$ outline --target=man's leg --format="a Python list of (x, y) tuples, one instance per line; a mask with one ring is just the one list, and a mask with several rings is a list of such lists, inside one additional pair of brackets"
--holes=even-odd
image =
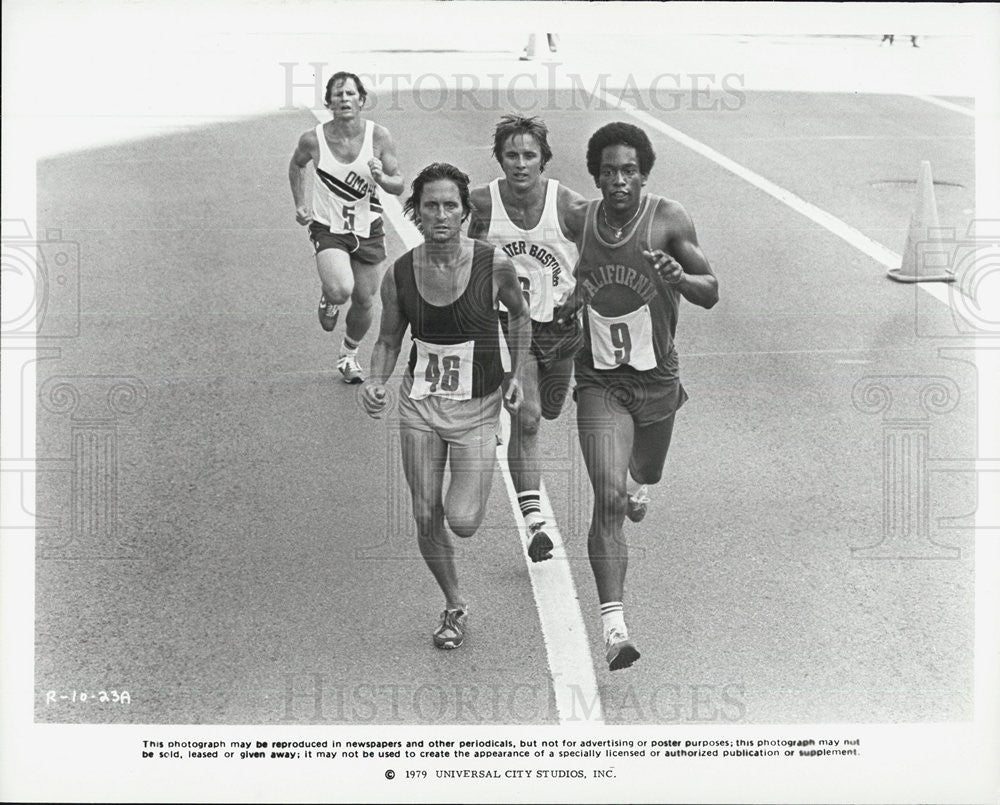
[(326, 248), (316, 253), (317, 268), (322, 288), (319, 313), (321, 324), (326, 331), (333, 331), (339, 315), (339, 308), (350, 299), (354, 289), (354, 276), (349, 255), (340, 248)]
[(350, 298), (352, 302), (345, 318), (345, 334), (338, 362), (338, 367), (346, 382), (353, 383), (363, 382), (364, 371), (357, 361), (358, 347), (372, 324), (374, 299), (379, 287), (383, 262), (377, 264), (363, 263), (352, 258), (350, 262), (353, 275), (353, 288)]
[(538, 382), (541, 413), (542, 417), (547, 420), (553, 420), (559, 417), (567, 397), (572, 376), (574, 357), (570, 356), (549, 363), (539, 365)]
[(658, 483), (661, 478), (666, 457), (671, 441), (675, 415), (673, 414), (664, 419), (654, 423), (636, 428), (632, 451), (629, 462), (629, 472), (633, 479), (640, 484), (650, 485)]
[(636, 428), (633, 450), (629, 463), (629, 473), (632, 480), (629, 486), (627, 517), (634, 522), (638, 522), (645, 518), (650, 500), (648, 486), (659, 482), (671, 440), (675, 414), (654, 423)]
[(370, 328), (373, 320), (373, 304), (380, 285), (384, 261), (374, 264), (358, 262), (352, 259), (351, 264), (353, 275), (353, 290), (350, 297), (351, 305), (345, 319), (347, 339), (359, 344)]
[(462, 446), (451, 444), (448, 449), (449, 454), (450, 480), (444, 500), (444, 511), (447, 522), (452, 531), (460, 537), (471, 537), (478, 529), (483, 519), (492, 484), (496, 460), (496, 442), (495, 437), (474, 445)]
[(633, 425), (631, 415), (600, 388), (582, 387), (577, 392), (577, 423), (581, 449), (594, 494), (593, 514), (588, 539), (588, 549), (601, 603), (621, 600), (627, 566), (627, 546), (622, 536), (626, 497), (626, 473), (633, 440)]
[(403, 468), (411, 494), (413, 514), (417, 527), (419, 548), (426, 563), (444, 594), (447, 608), (463, 608), (465, 603), (460, 593), (454, 558), (454, 549), (444, 523), (442, 492), (444, 469), (447, 453), (447, 445), (436, 433), (404, 427), (400, 430)]
[(628, 667), (640, 656), (628, 637), (622, 604), (628, 556), (622, 529), (626, 508), (626, 474), (633, 443), (633, 424), (630, 414), (601, 388), (582, 387), (577, 390), (577, 414), (580, 445), (594, 494), (594, 504), (591, 527), (588, 536), (588, 551), (600, 601), (607, 660), (611, 670)]
[(537, 442), (541, 413), (540, 388), (540, 367), (534, 354), (530, 352), (525, 359), (522, 373), (524, 400), (518, 412), (512, 416), (510, 441), (507, 454), (507, 461), (523, 518), (528, 529), (528, 555), (534, 563), (551, 558), (553, 543), (544, 529), (544, 521), (540, 509), (540, 473)]

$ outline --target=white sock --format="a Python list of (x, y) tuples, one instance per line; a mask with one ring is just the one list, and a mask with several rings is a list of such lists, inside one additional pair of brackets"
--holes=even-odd
[(620, 601), (601, 603), (601, 612), (604, 640), (607, 641), (610, 634), (613, 631), (619, 632), (623, 637), (628, 638), (628, 632), (624, 620), (623, 605)]

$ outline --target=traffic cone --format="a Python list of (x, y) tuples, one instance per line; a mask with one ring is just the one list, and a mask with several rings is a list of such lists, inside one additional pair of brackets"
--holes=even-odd
[(917, 186), (917, 205), (911, 217), (901, 268), (888, 270), (887, 275), (892, 279), (899, 282), (916, 282), (935, 281), (950, 282), (955, 280), (955, 275), (947, 266), (931, 265), (925, 258), (928, 253), (940, 251), (928, 249), (932, 242), (940, 242), (945, 232), (940, 228), (929, 161), (922, 161)]

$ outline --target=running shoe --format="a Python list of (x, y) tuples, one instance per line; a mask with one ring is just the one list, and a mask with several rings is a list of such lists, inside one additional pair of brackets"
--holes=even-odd
[(626, 515), (631, 522), (640, 522), (646, 515), (650, 499), (648, 485), (643, 485), (638, 488), (634, 494), (628, 496)]
[(528, 550), (528, 554), (531, 561), (537, 563), (551, 558), (553, 546), (552, 540), (544, 530), (544, 521), (540, 521), (532, 523), (528, 527), (528, 532), (530, 536), (530, 540)]
[(337, 363), (337, 367), (343, 377), (345, 383), (354, 384), (362, 383), (365, 379), (364, 375), (364, 371), (354, 356), (346, 355), (339, 358)]
[(631, 641), (620, 632), (613, 629), (606, 640), (606, 656), (610, 672), (630, 667), (634, 662), (640, 658), (640, 654)]
[(464, 640), (467, 615), (466, 611), (462, 609), (445, 609), (440, 616), (440, 623), (433, 635), (434, 644), (437, 648), (448, 650), (460, 647)]
[(329, 332), (334, 330), (339, 317), (339, 306), (328, 304), (324, 293), (319, 301), (318, 313), (320, 324), (325, 331)]

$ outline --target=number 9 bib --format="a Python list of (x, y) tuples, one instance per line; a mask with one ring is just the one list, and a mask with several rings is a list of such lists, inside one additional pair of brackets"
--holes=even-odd
[(600, 370), (609, 370), (628, 364), (638, 371), (647, 371), (656, 367), (655, 351), (653, 346), (651, 317), (648, 305), (619, 317), (604, 317), (588, 306), (587, 317), (594, 368)]
[(472, 398), (472, 376), (475, 340), (451, 345), (440, 345), (413, 339), (416, 350), (413, 385), (409, 393), (411, 399), (422, 399), (432, 395), (457, 400), (467, 400)]

